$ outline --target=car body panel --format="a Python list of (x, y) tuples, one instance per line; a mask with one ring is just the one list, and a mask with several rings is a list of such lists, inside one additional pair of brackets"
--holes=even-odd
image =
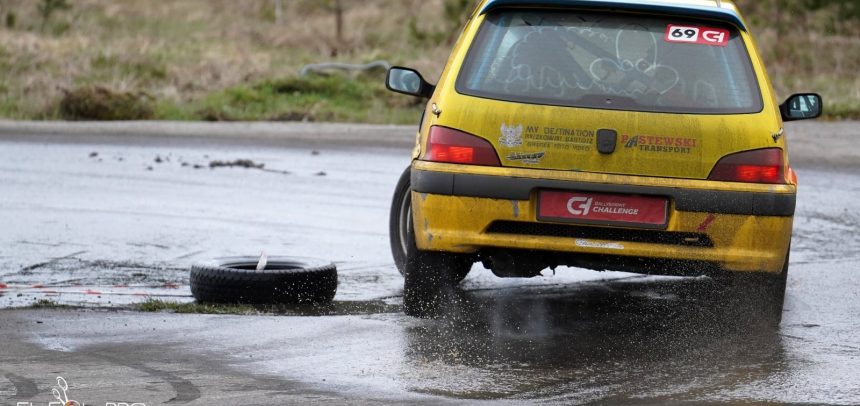
[[(753, 271), (779, 273), (782, 269), (793, 222), (793, 217), (769, 217), (746, 215), (729, 215), (709, 213), (680, 212), (671, 207), (667, 232), (681, 232), (701, 230), (713, 240), (713, 247), (701, 247), (580, 238), (491, 233), (486, 231), (492, 223), (502, 221), (536, 223), (536, 196), (524, 201), (520, 201), (425, 194), (413, 192), (414, 211), (416, 244), (420, 250), (473, 253), (481, 249), (492, 247), (498, 248), (625, 256), (641, 258), (670, 258), (676, 260), (693, 260), (713, 262), (733, 271)], [(764, 234), (771, 238), (761, 238)]]
[[(506, 181), (568, 182), (595, 190), (620, 185), (644, 188), (669, 199), (668, 221), (664, 233), (696, 233), (709, 241), (708, 246), (543, 235), (493, 232), (492, 225), (502, 222), (506, 224), (559, 225), (537, 220), (538, 187), (508, 198), (467, 193), (436, 193), (413, 191), (412, 206), (416, 245), (421, 250), (476, 254), (489, 249), (527, 250), (618, 257), (705, 261), (726, 270), (777, 273), (783, 269), (791, 237), (796, 186), (788, 164), (787, 143), (776, 97), (757, 48), (732, 3), (724, 1), (721, 7), (738, 16), (735, 24), (747, 50), (761, 93), (762, 108), (758, 112), (743, 114), (679, 114), (541, 105), (488, 99), (459, 93), (454, 86), (462, 64), (485, 16), (480, 10), (511, 3), (504, 0), (488, 0), (479, 5), (456, 44), (424, 113), (413, 154), (412, 171), (495, 177)], [(427, 148), (427, 136), (432, 126), (445, 126), (483, 138), (492, 144), (499, 156), (502, 167), (449, 164), (421, 160)], [(707, 181), (715, 164), (727, 154), (765, 148), (779, 148), (784, 156), (787, 184), (765, 184)], [(790, 200), (790, 210), (763, 213), (716, 207), (694, 210), (683, 204), (675, 191), (752, 194)], [(604, 128), (617, 131), (615, 152), (606, 155), (596, 150), (596, 132)], [(542, 6), (585, 4), (592, 9), (602, 1), (537, 1)], [(659, 2), (681, 8), (691, 4), (698, 9), (716, 3), (690, 0)], [(591, 228), (634, 233), (641, 232), (637, 227), (606, 226)], [(520, 136), (522, 144), (510, 139)]]
[[(775, 147), (787, 150), (786, 137), (773, 137), (784, 132), (777, 103), (769, 82), (765, 81), (760, 88), (763, 104), (761, 112), (750, 114), (676, 114), (553, 106), (496, 100), (464, 95), (457, 92), (455, 85), (458, 70), (452, 68), (462, 66), (470, 44), (485, 16), (478, 15), (467, 27), (444, 72), (426, 112), (421, 134), (427, 134), (430, 126), (437, 125), (458, 129), (485, 139), (493, 144), (504, 166), (528, 168), (553, 169), (698, 179), (706, 179), (714, 165), (723, 156), (739, 151)], [(598, 129), (611, 129), (618, 133), (620, 144), (612, 155), (595, 153), (595, 136)], [(755, 77), (767, 79), (767, 73), (749, 36), (741, 30), (741, 35), (748, 49)], [(504, 145), (504, 127), (520, 133), (523, 144), (512, 148)], [(426, 149), (426, 137), (420, 137), (421, 148), (416, 153)], [(437, 116), (431, 111), (434, 104), (443, 112)], [(541, 154), (539, 161), (527, 159)]]

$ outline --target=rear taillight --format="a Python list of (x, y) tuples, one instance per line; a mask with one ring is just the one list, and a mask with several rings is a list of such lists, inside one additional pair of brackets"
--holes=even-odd
[(434, 126), (430, 130), (427, 145), (427, 151), (423, 158), (429, 161), (449, 163), (492, 166), (500, 166), (500, 162), (495, 150), (489, 142), (479, 137), (446, 127)]
[(710, 180), (755, 183), (786, 184), (786, 180), (782, 150), (778, 148), (769, 148), (732, 154), (720, 159), (713, 169), (708, 179)]

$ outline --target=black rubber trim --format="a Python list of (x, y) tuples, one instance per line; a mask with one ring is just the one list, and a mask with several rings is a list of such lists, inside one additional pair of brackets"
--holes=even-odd
[(744, 215), (773, 216), (791, 216), (795, 213), (796, 201), (796, 194), (718, 191), (614, 184), (606, 184), (570, 181), (452, 173), (418, 170), (412, 169), (411, 182), (413, 191), (421, 193), (512, 200), (529, 200), (533, 191), (539, 189), (573, 190), (589, 192), (648, 195), (669, 197), (675, 204), (675, 209), (681, 211)]
[(580, 238), (671, 245), (701, 247), (714, 247), (713, 243), (709, 236), (705, 234), (684, 232), (673, 232), (653, 230), (639, 230), (572, 225), (528, 222), (495, 221), (486, 229), (486, 233), (555, 237)]

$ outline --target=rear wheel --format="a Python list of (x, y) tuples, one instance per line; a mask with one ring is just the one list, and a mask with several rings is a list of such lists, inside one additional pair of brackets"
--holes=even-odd
[(404, 307), (407, 315), (418, 317), (434, 317), (439, 315), (443, 307), (453, 299), (453, 288), (467, 276), (472, 264), (471, 257), (466, 255), (417, 250), (413, 226), (411, 204), (411, 168), (406, 168), (397, 185), (392, 201), (390, 217), (390, 240), (393, 257), (397, 268), (404, 277)]
[(766, 324), (776, 326), (780, 324), (782, 318), (789, 265), (789, 253), (787, 252), (785, 258), (785, 263), (782, 271), (778, 274), (762, 273), (732, 272), (729, 278), (733, 289), (738, 295), (738, 300), (751, 311), (750, 315), (758, 318)]

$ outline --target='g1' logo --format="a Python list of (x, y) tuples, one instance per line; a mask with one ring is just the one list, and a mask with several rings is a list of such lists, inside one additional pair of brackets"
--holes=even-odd
[(702, 33), (702, 38), (708, 42), (721, 44), (727, 41), (726, 37), (726, 33), (723, 31), (713, 31), (709, 30)]
[(579, 197), (572, 197), (567, 203), (567, 208), (569, 212), (573, 215), (583, 215), (587, 216), (590, 212), (591, 207), (593, 202), (593, 198)]

